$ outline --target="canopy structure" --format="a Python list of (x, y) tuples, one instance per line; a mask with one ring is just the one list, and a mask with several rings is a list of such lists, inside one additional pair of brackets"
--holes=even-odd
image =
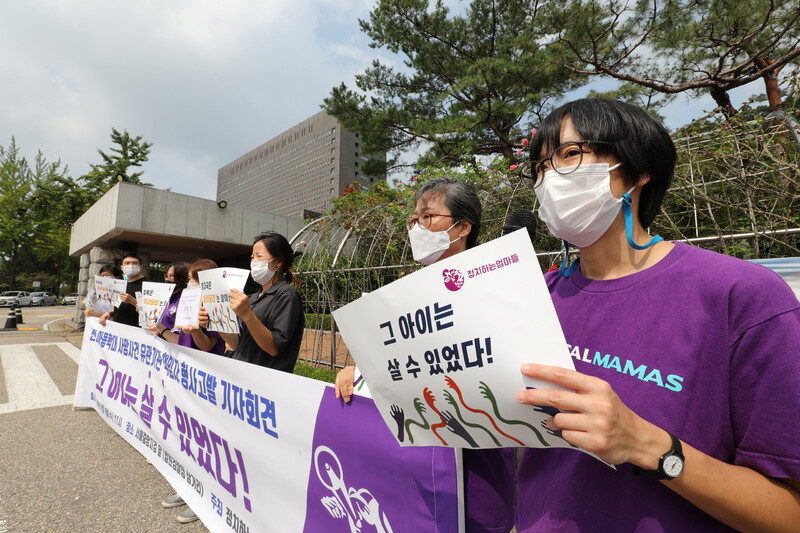
[(74, 321), (81, 327), (84, 319), (81, 302), (85, 296), (90, 282), (104, 263), (117, 263), (125, 252), (134, 251), (142, 258), (146, 275), (156, 282), (161, 280), (162, 272), (150, 272), (151, 263), (170, 263), (176, 261), (193, 261), (199, 258), (209, 258), (221, 266), (248, 267), (254, 237), (263, 231), (275, 231), (288, 238), (302, 228), (302, 220), (257, 210), (228, 205), (224, 203), (128, 183), (120, 182), (108, 191), (72, 225), (69, 255), (81, 257), (78, 290), (79, 296)]

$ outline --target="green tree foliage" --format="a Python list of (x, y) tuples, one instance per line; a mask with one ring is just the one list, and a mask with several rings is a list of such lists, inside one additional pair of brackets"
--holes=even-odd
[(77, 280), (77, 275), (79, 259), (69, 257), (69, 246), (71, 235), (71, 226), (92, 204), (96, 199), (93, 192), (76, 181), (68, 175), (68, 168), (60, 166), (62, 162), (48, 163), (42, 153), (38, 152), (34, 162), (33, 174), (34, 190), (30, 200), (30, 218), (36, 221), (35, 239), (32, 251), (33, 258), (37, 265), (35, 269), (42, 281), (42, 286), (57, 294), (63, 282), (72, 287)]
[(631, 83), (624, 83), (615, 88), (607, 91), (590, 90), (585, 97), (590, 98), (606, 98), (618, 100), (640, 107), (646, 110), (655, 118), (663, 123), (666, 119), (659, 111), (674, 99), (674, 95), (665, 95), (653, 89)]
[[(553, 12), (554, 26), (561, 29), (555, 42), (567, 45), (572, 52), (572, 61), (565, 63), (565, 67), (579, 74), (607, 76), (666, 94), (707, 91), (729, 116), (737, 112), (730, 101), (728, 90), (762, 79), (773, 111), (780, 106), (781, 100), (777, 84), (777, 75), (784, 66), (795, 63), (800, 54), (800, 10), (795, 2), (778, 2), (774, 0), (637, 0), (633, 2), (621, 0), (572, 0), (563, 3), (561, 9)], [(575, 13), (587, 14), (587, 18), (576, 19)]]
[(32, 165), (21, 155), (13, 136), (7, 149), (0, 145), (0, 260), (2, 264), (2, 287), (14, 290), (29, 290), (34, 280), (40, 282), (42, 290), (58, 293), (62, 283), (73, 287), (77, 277), (77, 259), (68, 257), (71, 225), (93, 201), (91, 193), (70, 178), (68, 169), (60, 160), (50, 163), (39, 150)]
[(140, 181), (144, 171), (130, 172), (131, 167), (139, 167), (147, 160), (153, 143), (146, 142), (141, 135), (133, 137), (126, 130), (120, 133), (116, 128), (112, 128), (111, 137), (113, 145), (108, 154), (101, 149), (97, 150), (103, 162), (99, 164), (91, 164), (92, 171), (80, 178), (87, 187), (96, 193), (96, 198), (100, 197), (117, 183), (121, 181), (147, 186), (153, 185)]
[(561, 67), (564, 57), (559, 43), (544, 48), (541, 44), (553, 30), (548, 18), (540, 13), (557, 2), (545, 0), (472, 0), (461, 15), (454, 15), (439, 1), (431, 7), (427, 0), (380, 0), (373, 9), (368, 20), (360, 20), (361, 30), (370, 37), (372, 48), (383, 48), (402, 57), (404, 68), (395, 68), (377, 61), (355, 80), (357, 91), (343, 84), (335, 88), (325, 102), (326, 110), (350, 130), (361, 132), (364, 153), (388, 152), (387, 161), (371, 160), (364, 168), (365, 173), (378, 174), (397, 167), (399, 152), (424, 146), (430, 148), (422, 164), (443, 161), (459, 162), (463, 157), (463, 146), (471, 154), (500, 154), (511, 157), (532, 123), (548, 111), (551, 102), (586, 79)]
[(16, 277), (19, 259), (24, 249), (30, 245), (29, 240), (33, 233), (32, 226), (28, 221), (25, 216), (29, 206), (28, 202), (33, 190), (33, 178), (26, 159), (21, 157), (14, 136), (8, 148), (0, 147), (0, 252), (6, 269), (11, 290), (16, 290)]

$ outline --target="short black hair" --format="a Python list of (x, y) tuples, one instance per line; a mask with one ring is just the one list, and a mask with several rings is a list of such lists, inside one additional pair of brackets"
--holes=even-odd
[(414, 201), (416, 205), (425, 194), (437, 195), (442, 194), (444, 203), (450, 211), (453, 218), (459, 221), (465, 219), (471, 223), (472, 228), (466, 240), (466, 247), (471, 248), (476, 245), (480, 229), (482, 213), (482, 207), (475, 188), (469, 183), (450, 176), (443, 176), (426, 181), (415, 193)]
[(562, 121), (567, 117), (584, 140), (603, 141), (611, 144), (598, 144), (592, 147), (597, 156), (614, 155), (623, 163), (620, 169), (623, 173), (626, 186), (633, 187), (645, 174), (651, 179), (642, 187), (637, 217), (644, 228), (648, 228), (660, 210), (663, 198), (672, 181), (676, 159), (676, 148), (667, 130), (653, 117), (643, 109), (617, 100), (602, 98), (586, 98), (567, 103), (554, 110), (542, 123), (531, 143), (531, 160), (537, 160), (549, 156), (551, 151), (560, 145)]
[(254, 238), (253, 245), (260, 241), (264, 244), (268, 252), (281, 263), (277, 275), (282, 276), (290, 283), (294, 276), (289, 271), (292, 267), (294, 256), (294, 251), (286, 238), (281, 234), (274, 232), (266, 232), (260, 234)]
[(136, 258), (139, 263), (139, 265), (142, 265), (142, 261), (140, 256), (135, 252), (129, 251), (130, 252), (125, 252), (121, 259), (121, 262), (124, 262), (125, 259), (129, 257)]
[(119, 279), (123, 279), (123, 274), (122, 270), (118, 267), (112, 264), (105, 264), (98, 270), (98, 276), (99, 276), (106, 272), (110, 272), (114, 278)]

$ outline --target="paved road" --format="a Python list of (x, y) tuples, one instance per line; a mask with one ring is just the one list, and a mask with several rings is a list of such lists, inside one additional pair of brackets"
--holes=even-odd
[[(192, 533), (208, 531), (201, 523), (180, 524), (174, 519), (185, 507), (163, 509), (160, 500), (173, 491), (156, 469), (118, 435), (92, 410), (75, 410), (71, 407), (78, 367), (77, 363), (82, 336), (71, 331), (64, 315), (71, 315), (72, 308), (23, 308), (25, 324), (19, 327), (38, 329), (0, 332), (0, 533), (22, 533), (45, 532), (55, 533), (114, 532)], [(49, 331), (41, 329), (47, 324)]]

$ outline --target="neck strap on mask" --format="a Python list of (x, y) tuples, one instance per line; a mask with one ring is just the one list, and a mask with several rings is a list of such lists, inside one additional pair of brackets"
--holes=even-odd
[[(626, 229), (626, 237), (629, 245), (636, 250), (644, 250), (663, 240), (661, 236), (657, 235), (652, 237), (648, 243), (644, 245), (639, 245), (633, 240), (632, 227), (632, 213), (631, 204), (632, 200), (628, 192), (622, 195), (622, 206)], [(564, 259), (559, 269), (560, 276), (568, 277), (579, 267), (580, 261), (580, 257), (569, 265), (569, 242), (563, 241), (565, 252)]]
[(559, 269), (559, 274), (564, 277), (569, 277), (578, 267), (580, 262), (580, 258), (577, 259), (572, 263), (568, 265), (569, 257), (569, 243), (565, 240), (561, 242), (563, 242), (565, 253), (564, 259)]
[(625, 221), (627, 241), (631, 247), (637, 250), (644, 250), (663, 240), (661, 236), (657, 235), (652, 237), (648, 243), (644, 245), (639, 245), (633, 240), (632, 229), (632, 213), (631, 204), (632, 200), (628, 192), (622, 195), (623, 207), (623, 212)]

